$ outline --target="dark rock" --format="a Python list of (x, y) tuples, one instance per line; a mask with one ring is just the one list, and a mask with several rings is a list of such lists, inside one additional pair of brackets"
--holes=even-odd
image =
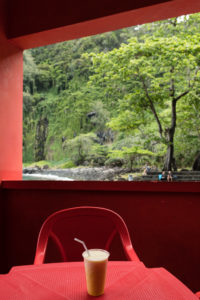
[(95, 117), (97, 113), (94, 111), (87, 114), (88, 119), (89, 118), (93, 117), (94, 115)]
[(193, 164), (193, 168), (192, 166), (193, 171), (200, 171), (200, 153), (197, 154), (199, 155), (197, 155)]
[(30, 174), (37, 173), (41, 171), (41, 170), (42, 169), (37, 166), (33, 167), (28, 167), (23, 169), (23, 173), (26, 174)]
[(125, 171), (121, 168), (116, 168), (96, 167), (82, 167), (84, 168), (80, 168), (60, 169), (49, 169), (45, 170), (43, 169), (39, 171), (37, 168), (25, 168), (23, 171), (24, 174), (30, 173), (28, 174), (36, 173), (44, 175), (54, 175), (62, 177), (66, 177), (70, 178), (74, 180), (93, 181), (103, 181), (107, 180), (111, 181), (115, 180), (116, 176), (118, 176)]
[(49, 169), (49, 165), (44, 165), (43, 168), (43, 170), (45, 170)]
[(45, 159), (45, 143), (47, 138), (48, 130), (48, 126), (49, 122), (47, 118), (48, 117), (40, 117), (40, 118), (37, 123), (36, 129), (35, 146), (35, 159), (36, 161), (40, 161)]

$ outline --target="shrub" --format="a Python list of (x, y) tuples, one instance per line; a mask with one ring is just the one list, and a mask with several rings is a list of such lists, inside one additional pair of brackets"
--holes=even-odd
[(124, 165), (124, 160), (121, 158), (109, 158), (107, 161), (106, 159), (105, 166), (116, 167), (120, 167)]
[(75, 167), (75, 163), (74, 165), (73, 161), (69, 160), (71, 161), (68, 161), (59, 167), (62, 169), (72, 168)]

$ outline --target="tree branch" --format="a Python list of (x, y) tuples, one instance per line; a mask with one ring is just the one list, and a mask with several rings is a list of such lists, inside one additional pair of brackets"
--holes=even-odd
[(147, 98), (149, 102), (150, 108), (155, 118), (158, 125), (160, 136), (162, 139), (163, 135), (163, 131), (162, 126), (156, 111), (154, 105), (154, 104), (148, 92), (148, 90), (143, 77), (142, 76), (138, 74), (142, 82), (145, 93)]
[[(170, 93), (171, 91), (170, 96), (173, 97), (174, 97), (175, 93), (174, 79), (172, 78), (171, 80)], [(174, 68), (173, 65), (170, 71), (170, 73), (174, 73)]]
[[(176, 104), (178, 100), (188, 94), (191, 90), (195, 83), (195, 81), (197, 74), (199, 70), (199, 67), (198, 67), (195, 72), (195, 74), (193, 80), (193, 85), (190, 85), (190, 79), (189, 82), (189, 89), (186, 91), (180, 94), (179, 96), (175, 97), (174, 98), (175, 91), (174, 82), (172, 78), (171, 85), (171, 95), (173, 99), (172, 100), (172, 107), (171, 116), (172, 114), (171, 123), (171, 127), (168, 129), (173, 132), (175, 131), (176, 123)], [(173, 69), (171, 69), (171, 73), (173, 73)]]
[(189, 79), (189, 86), (188, 84), (189, 89), (186, 91), (182, 93), (178, 96), (172, 99), (177, 102), (178, 100), (189, 93), (194, 86), (198, 71), (200, 70), (200, 67), (197, 67), (195, 73), (194, 77), (193, 78), (193, 83), (191, 86), (190, 81)]
[(186, 91), (180, 94), (180, 95), (173, 99), (173, 101), (177, 102), (179, 99), (186, 95), (190, 92), (190, 89)]
[(177, 24), (177, 16), (176, 19), (175, 17), (173, 21), (173, 19), (169, 20), (169, 24), (170, 22), (175, 28)]

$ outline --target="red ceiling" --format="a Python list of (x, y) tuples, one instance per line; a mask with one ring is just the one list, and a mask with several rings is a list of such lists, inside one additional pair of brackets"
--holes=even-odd
[(66, 0), (59, 0), (55, 1), (49, 0), (7, 0), (7, 36), (19, 47), (23, 49), (35, 47), (71, 39), (79, 38), (84, 36), (96, 34), (121, 28), (140, 24), (196, 12), (200, 12), (200, 0), (128, 0), (117, 2), (117, 0), (102, 0), (101, 2), (96, 0), (76, 0), (72, 1)]
[(148, 6), (164, 2), (173, 1), (171, 0), (131, 0), (119, 1), (119, 2), (111, 0), (76, 0), (72, 1), (66, 0), (59, 0), (55, 1), (47, 0), (10, 0), (8, 3), (9, 23), (8, 30), (8, 37), (14, 37), (59, 27), (73, 24), (107, 16)]

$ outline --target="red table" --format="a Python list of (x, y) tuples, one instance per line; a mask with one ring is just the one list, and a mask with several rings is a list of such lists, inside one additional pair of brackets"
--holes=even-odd
[(89, 299), (120, 300), (167, 300), (197, 300), (197, 297), (184, 285), (177, 279), (163, 268), (157, 268), (149, 269), (144, 266), (142, 262), (132, 262), (128, 261), (120, 262), (115, 262), (109, 261), (108, 266), (107, 277), (105, 291), (105, 295), (98, 297), (87, 296), (84, 268), (83, 262), (58, 263), (38, 265), (22, 266), (12, 268), (8, 275), (0, 275), (0, 300), (46, 300), (85, 300)]

